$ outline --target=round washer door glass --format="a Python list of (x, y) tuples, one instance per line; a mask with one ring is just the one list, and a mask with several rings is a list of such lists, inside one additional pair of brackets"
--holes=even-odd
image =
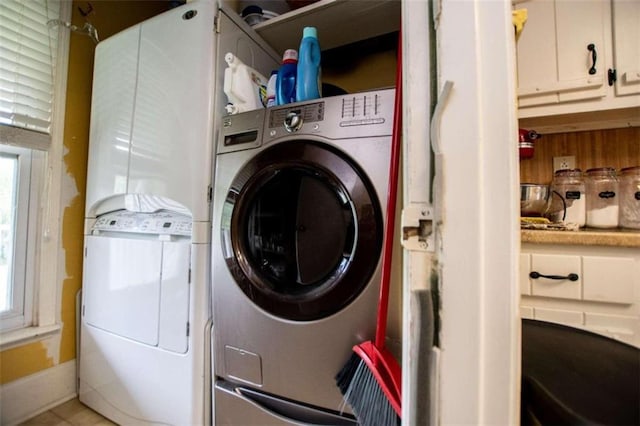
[(308, 141), (293, 141), (276, 145), (261, 152), (242, 168), (233, 181), (227, 195), (222, 222), (223, 241), (231, 241), (232, 248), (227, 255), (227, 264), (239, 287), (257, 305), (273, 315), (291, 320), (304, 321), (326, 317), (344, 308), (365, 288), (377, 267), (382, 245), (382, 215), (378, 199), (368, 179), (352, 160), (330, 146)]

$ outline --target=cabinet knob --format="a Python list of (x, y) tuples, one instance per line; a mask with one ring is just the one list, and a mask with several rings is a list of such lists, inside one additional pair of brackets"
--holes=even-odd
[(572, 273), (568, 274), (567, 276), (555, 275), (545, 275), (540, 273), (536, 271), (532, 271), (529, 275), (530, 278), (535, 279), (540, 278), (544, 278), (556, 280), (562, 280), (577, 281), (579, 278), (578, 274)]
[(592, 52), (591, 53), (592, 61), (592, 65), (588, 72), (589, 72), (590, 75), (594, 75), (597, 71), (596, 70), (597, 54), (595, 46), (593, 43), (592, 43), (587, 46), (588, 51)]

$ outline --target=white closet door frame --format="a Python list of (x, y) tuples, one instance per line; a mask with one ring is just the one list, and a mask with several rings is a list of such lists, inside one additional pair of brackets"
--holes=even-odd
[[(520, 244), (517, 199), (518, 177), (515, 45), (510, 2), (472, 0), (443, 2), (403, 1), (404, 130), (404, 214), (416, 205), (431, 206), (430, 156), (427, 144), (430, 134), (439, 136), (435, 143), (433, 201), (432, 210), (434, 229), (433, 252), (404, 248), (403, 386), (403, 422), (421, 424), (515, 424), (519, 423), (520, 373), (520, 328), (517, 269)], [(416, 353), (417, 338), (411, 327), (416, 320), (416, 312), (411, 306), (412, 290), (439, 289), (439, 303), (436, 309), (440, 324), (439, 347)], [(441, 93), (447, 81), (452, 83), (448, 99), (440, 99), (441, 118), (428, 123), (430, 98), (441, 96), (430, 92), (429, 81), (437, 77), (437, 91)], [(426, 355), (431, 366), (430, 383), (416, 385), (414, 366), (417, 359)], [(428, 24), (431, 19), (436, 23), (436, 65), (426, 52), (429, 43)], [(423, 412), (414, 408), (426, 399), (429, 405), (428, 418), (419, 417)], [(432, 67), (437, 75), (429, 75)]]

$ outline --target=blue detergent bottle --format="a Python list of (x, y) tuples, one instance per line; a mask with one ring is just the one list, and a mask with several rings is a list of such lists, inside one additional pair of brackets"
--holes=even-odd
[(301, 41), (298, 60), (297, 75), (296, 101), (302, 101), (316, 99), (321, 97), (321, 51), (317, 36), (317, 29), (314, 27), (305, 27), (303, 31), (303, 37)]
[(296, 101), (296, 81), (297, 75), (298, 53), (295, 49), (287, 49), (284, 53), (282, 63), (278, 71), (276, 81), (276, 105), (282, 105), (294, 102)]

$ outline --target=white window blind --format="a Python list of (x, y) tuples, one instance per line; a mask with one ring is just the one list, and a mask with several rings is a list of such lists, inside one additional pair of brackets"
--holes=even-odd
[[(63, 131), (68, 52), (68, 33), (59, 22), (67, 22), (71, 16), (71, 0), (0, 0), (0, 156), (2, 160), (0, 176), (0, 274), (0, 290), (4, 299), (0, 301), (0, 350), (58, 330), (55, 312), (59, 312), (57, 264), (60, 228), (57, 211), (61, 198), (60, 179), (63, 169)], [(48, 235), (45, 245), (43, 235)]]
[[(52, 29), (46, 24), (51, 20), (58, 20), (60, 16), (60, 4), (58, 0), (0, 0), (0, 125), (11, 126), (43, 133), (49, 133), (51, 124), (55, 63), (58, 29), (55, 25)], [(3, 134), (15, 135), (17, 133), (4, 129)]]

